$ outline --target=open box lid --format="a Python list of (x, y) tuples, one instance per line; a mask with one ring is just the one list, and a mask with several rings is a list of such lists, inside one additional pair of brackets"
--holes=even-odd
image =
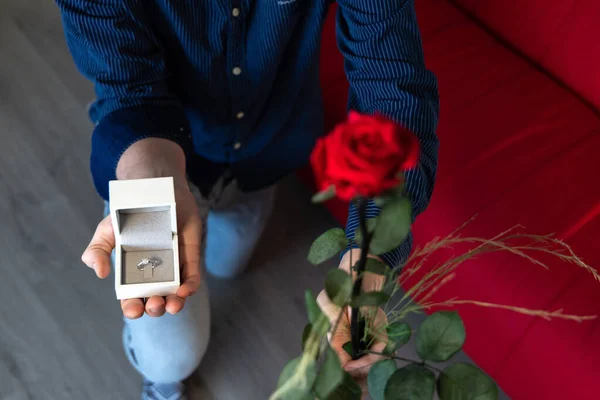
[(160, 206), (175, 204), (174, 184), (172, 176), (162, 178), (141, 179), (129, 180), (115, 180), (109, 182), (110, 207), (112, 210), (138, 208)]
[[(135, 212), (135, 210), (149, 210), (156, 208), (168, 207), (171, 213), (172, 224), (171, 228), (173, 233), (177, 233), (175, 206), (174, 182), (172, 177), (166, 177), (162, 178), (139, 179), (129, 180), (115, 180), (109, 182), (109, 196), (110, 210), (114, 220), (119, 221), (119, 211)], [(114, 224), (115, 235), (120, 235), (120, 224)]]

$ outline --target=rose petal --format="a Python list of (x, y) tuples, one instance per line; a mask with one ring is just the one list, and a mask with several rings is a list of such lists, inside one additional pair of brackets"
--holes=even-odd
[(350, 201), (356, 197), (357, 193), (356, 187), (352, 185), (348, 182), (343, 181), (339, 181), (336, 185), (336, 196), (340, 199), (346, 201)]
[(358, 195), (372, 197), (380, 194), (385, 190), (395, 187), (403, 180), (398, 177), (398, 171), (414, 167), (418, 164), (419, 150), (419, 144), (417, 139), (412, 133), (393, 121), (380, 115), (363, 115), (351, 110), (347, 122), (337, 125), (333, 131), (323, 139), (318, 142), (311, 157), (311, 162), (320, 187), (324, 189), (332, 184), (336, 186), (337, 197), (344, 200), (350, 200)]
[(415, 168), (418, 164), (420, 153), (419, 144), (418, 140), (410, 131), (404, 130), (402, 136), (402, 140), (404, 152), (404, 158), (400, 167), (401, 170), (405, 170)]
[(348, 122), (351, 123), (358, 122), (364, 119), (366, 116), (353, 110), (350, 110), (349, 113), (348, 118)]

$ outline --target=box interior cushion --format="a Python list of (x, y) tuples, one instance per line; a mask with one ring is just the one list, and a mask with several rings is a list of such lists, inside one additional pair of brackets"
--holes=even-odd
[(156, 249), (168, 249), (172, 248), (172, 232), (170, 211), (167, 207), (160, 209), (119, 210), (119, 214), (121, 243), (125, 251), (137, 250)]
[[(120, 210), (119, 215), (122, 253), (122, 284), (129, 284), (172, 281), (174, 278), (171, 217), (169, 208), (164, 208), (157, 209)], [(137, 268), (138, 263), (145, 258), (151, 258), (160, 260), (160, 264), (156, 266), (151, 275)], [(145, 269), (152, 267), (148, 264)]]
[[(174, 280), (173, 253), (173, 249), (155, 250), (149, 250), (129, 251), (123, 250), (122, 259), (122, 284), (154, 283), (157, 282), (170, 282)], [(137, 268), (138, 263), (145, 258), (159, 259), (160, 263), (150, 273), (145, 269), (152, 269), (151, 265), (146, 265), (143, 271)]]

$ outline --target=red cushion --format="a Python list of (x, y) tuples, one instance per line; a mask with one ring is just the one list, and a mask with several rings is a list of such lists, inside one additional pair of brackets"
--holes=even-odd
[(596, 0), (453, 0), (463, 6), (487, 26), (514, 45), (530, 59), (534, 60), (600, 109), (600, 2)]
[[(438, 177), (432, 203), (414, 226), (415, 243), (422, 244), (436, 236), (446, 235), (477, 213), (478, 218), (463, 230), (463, 235), (489, 237), (517, 224), (524, 224), (531, 233), (555, 233), (569, 243), (590, 264), (600, 266), (600, 257), (595, 250), (600, 249), (600, 187), (596, 173), (600, 171), (597, 150), (600, 146), (600, 118), (573, 95), (506, 48), (449, 3), (436, 0), (420, 0), (417, 4), (427, 63), (439, 78), (442, 112), (438, 133), (441, 142)], [(600, 320), (582, 323), (558, 321), (549, 322), (504, 311), (462, 305), (459, 309), (466, 323), (468, 335), (466, 350), (475, 361), (493, 376), (511, 397), (517, 399), (597, 399), (593, 377), (600, 377), (600, 367), (595, 359), (600, 358)], [(580, 314), (600, 314), (600, 283), (594, 282), (588, 273), (573, 266), (550, 261), (548, 271), (508, 255), (494, 254), (461, 266), (456, 278), (436, 294), (435, 299), (441, 301), (453, 297), (552, 310), (564, 308), (565, 312)], [(322, 81), (329, 127), (345, 115), (347, 83), (335, 75), (342, 76), (342, 60), (332, 41), (334, 23), (330, 17), (324, 33)], [(339, 216), (346, 214), (346, 204), (330, 205)]]

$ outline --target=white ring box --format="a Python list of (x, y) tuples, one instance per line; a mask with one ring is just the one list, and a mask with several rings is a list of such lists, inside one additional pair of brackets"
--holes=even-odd
[[(116, 242), (115, 251), (115, 288), (117, 299), (142, 298), (175, 294), (180, 285), (180, 277), (176, 209), (173, 177), (161, 178), (109, 181), (110, 211)], [(153, 269), (151, 263), (144, 265), (142, 270), (138, 265), (144, 259), (159, 260), (158, 264)]]

